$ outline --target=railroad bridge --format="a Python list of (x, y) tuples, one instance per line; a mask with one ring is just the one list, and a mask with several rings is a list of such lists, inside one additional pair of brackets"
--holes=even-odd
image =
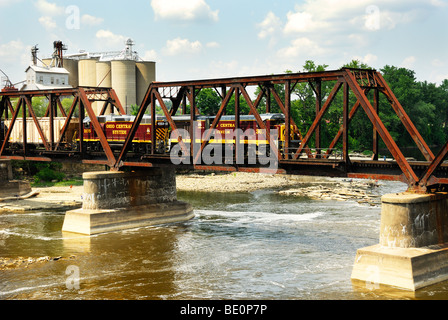
[[(437, 155), (432, 152), (381, 74), (374, 70), (344, 68), (339, 70), (330, 71), (172, 82), (154, 82), (150, 85), (135, 117), (124, 118), (126, 113), (112, 88), (85, 87), (43, 91), (6, 91), (0, 93), (0, 116), (2, 123), (0, 159), (40, 161), (61, 161), (107, 165), (112, 171), (85, 175), (85, 189), (92, 191), (86, 199), (82, 210), (70, 214), (71, 225), (78, 225), (78, 229), (70, 231), (90, 234), (114, 229), (107, 215), (127, 226), (151, 206), (152, 215), (139, 220), (137, 224), (154, 220), (160, 223), (192, 218), (192, 209), (177, 203), (167, 218), (157, 213), (166, 209), (166, 203), (175, 201), (175, 191), (172, 186), (174, 168), (185, 168), (197, 170), (264, 172), (402, 181), (409, 186), (408, 192), (401, 196), (383, 198), (383, 207), (380, 246), (359, 251), (352, 278), (364, 281), (372, 280), (371, 266), (375, 266), (374, 281), (414, 289), (448, 278), (448, 261), (444, 246), (448, 241), (447, 197), (444, 191), (448, 183), (448, 166), (443, 163), (448, 153), (448, 142)], [(412, 161), (406, 158), (380, 118), (379, 107), (380, 98), (385, 99), (401, 121), (403, 131), (408, 133), (420, 151), (424, 161)], [(351, 120), (360, 112), (364, 112), (372, 125), (372, 159), (352, 159), (349, 154), (349, 133)], [(301, 84), (309, 85), (314, 93), (315, 118), (305, 133), (300, 131), (292, 116), (291, 106), (294, 89)], [(340, 128), (330, 145), (322, 145), (321, 132), (326, 124), (325, 115), (336, 103), (338, 94), (343, 96), (340, 108)], [(200, 91), (207, 88), (214, 89), (222, 101), (216, 114), (204, 116), (199, 113), (197, 97)], [(244, 137), (246, 143), (239, 143), (244, 127), (243, 122), (249, 115), (252, 119), (258, 156), (263, 149), (265, 157), (250, 162), (247, 143), (251, 137)], [(220, 159), (208, 147), (217, 144), (216, 132), (225, 118), (233, 129), (232, 142), (220, 140), (220, 145), (232, 150)], [(127, 124), (119, 140), (109, 138), (104, 122), (110, 114), (121, 116)], [(46, 97), (48, 101), (45, 117), (37, 117), (33, 105), (33, 98)], [(265, 116), (271, 114), (271, 100), (276, 102), (282, 124), (274, 126)], [(392, 156), (392, 160), (378, 158), (380, 138)], [(138, 213), (118, 213), (113, 209), (122, 206), (138, 207)], [(137, 138), (142, 125), (149, 125), (146, 139)], [(140, 177), (134, 177), (128, 172), (122, 172), (127, 167), (140, 170)], [(435, 245), (440, 247), (429, 252), (408, 251)], [(429, 257), (430, 264), (420, 262), (420, 268), (412, 265), (423, 256)], [(71, 107), (64, 111), (62, 99), (71, 98)], [(250, 110), (248, 115), (242, 114), (241, 101), (245, 102)], [(205, 151), (216, 161), (209, 162), (202, 156)], [(87, 226), (79, 227), (80, 222), (88, 216)], [(159, 137), (159, 128), (170, 136)], [(323, 92), (326, 87), (332, 88), (330, 92)], [(386, 251), (401, 248), (406, 251)]]
[[(351, 69), (345, 68), (340, 70), (309, 73), (298, 73), (264, 76), (173, 82), (155, 82), (150, 85), (140, 106), (138, 115), (134, 118), (119, 148), (108, 139), (97, 117), (112, 112), (126, 114), (114, 91), (109, 88), (82, 88), (42, 91), (0, 92), (0, 118), (8, 120), (1, 138), (0, 159), (25, 159), (33, 161), (65, 161), (107, 165), (114, 170), (126, 167), (154, 167), (172, 165), (169, 151), (161, 154), (155, 143), (141, 152), (135, 152), (131, 147), (137, 131), (145, 114), (152, 115), (151, 125), (156, 126), (156, 106), (163, 111), (163, 117), (168, 124), (170, 132), (176, 132), (179, 125), (174, 118), (179, 113), (189, 117), (187, 126), (190, 136), (194, 136), (194, 122), (200, 117), (197, 107), (197, 96), (201, 89), (214, 88), (222, 100), (219, 110), (213, 118), (210, 129), (215, 129), (223, 115), (234, 114), (235, 131), (241, 127), (240, 96), (246, 102), (259, 129), (263, 129), (271, 150), (276, 157), (278, 173), (318, 175), (403, 181), (409, 185), (410, 190), (424, 192), (430, 187), (448, 185), (447, 167), (442, 163), (448, 152), (448, 141), (437, 156), (433, 154), (380, 73), (374, 70)], [(426, 161), (409, 161), (392, 138), (381, 119), (378, 110), (380, 95), (384, 96), (401, 121), (404, 132), (408, 132)], [(366, 113), (373, 127), (372, 159), (350, 159), (348, 139), (351, 121), (360, 110)], [(308, 83), (315, 93), (315, 118), (307, 132), (299, 132), (291, 115), (291, 98), (294, 88), (301, 83)], [(186, 142), (179, 137), (183, 157), (191, 158), (178, 164), (199, 170), (234, 171), (259, 171), (261, 164), (244, 165), (234, 161), (229, 165), (222, 160), (222, 164), (204, 165), (198, 161), (198, 156), (209, 142), (205, 138), (198, 149), (193, 147), (194, 141)], [(343, 97), (340, 129), (329, 146), (321, 145), (321, 129), (325, 126), (324, 115), (331, 108), (336, 96), (341, 90)], [(280, 148), (271, 137), (270, 129), (260, 116), (260, 103), (265, 99), (265, 113), (271, 113), (271, 96), (275, 100), (284, 116), (285, 127), (284, 140)], [(73, 142), (73, 126), (76, 132), (85, 132), (85, 122), (78, 119), (90, 118), (90, 125), (101, 146), (100, 150), (90, 150), (81, 134)], [(33, 97), (48, 97), (45, 129), (41, 118), (36, 116), (32, 103)], [(381, 138), (394, 160), (388, 162), (378, 158), (378, 143)], [(61, 99), (71, 97), (73, 101), (69, 111), (62, 109)], [(10, 143), (14, 130), (19, 125), (22, 132), (14, 145)], [(38, 146), (28, 143), (32, 128), (40, 143)], [(322, 86), (326, 81), (334, 88), (327, 94), (322, 93)], [(350, 90), (357, 100), (354, 105), (349, 105)], [(259, 92), (254, 101), (249, 94), (255, 87)], [(102, 108), (95, 112), (93, 103), (102, 103)], [(151, 131), (151, 141), (156, 141), (156, 130)], [(240, 150), (235, 148), (234, 159), (238, 159)], [(340, 141), (342, 147), (338, 150), (334, 149)], [(187, 104), (194, 112), (187, 113)], [(298, 137), (293, 144), (294, 132)], [(28, 125), (31, 119), (35, 127)], [(313, 148), (309, 147), (313, 139)]]

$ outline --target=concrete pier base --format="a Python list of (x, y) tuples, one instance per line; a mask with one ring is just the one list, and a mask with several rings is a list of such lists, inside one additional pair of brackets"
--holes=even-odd
[(83, 205), (81, 209), (70, 211), (66, 213), (62, 231), (88, 235), (153, 225), (186, 221), (192, 219), (194, 215), (192, 206), (188, 203), (177, 201), (176, 183), (174, 170), (168, 169), (154, 168), (154, 169), (137, 172), (92, 172), (83, 174), (84, 184)]
[(413, 291), (448, 279), (448, 194), (444, 193), (430, 194), (420, 194), (403, 193), (387, 195), (382, 198), (382, 211), (380, 235), (380, 244), (358, 250), (356, 256), (351, 278), (356, 283), (364, 282), (367, 287), (374, 288), (381, 285), (391, 286)]
[(11, 161), (7, 160), (0, 160), (0, 198), (17, 197), (23, 196), (28, 194), (32, 192), (32, 191), (29, 181), (19, 181), (13, 180), (13, 172), (12, 168)]

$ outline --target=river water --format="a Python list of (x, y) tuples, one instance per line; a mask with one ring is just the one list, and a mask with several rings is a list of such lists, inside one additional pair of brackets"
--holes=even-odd
[[(0, 271), (0, 299), (63, 300), (121, 299), (130, 300), (150, 299), (161, 300), (311, 300), (440, 299), (448, 298), (448, 283), (442, 283), (413, 293), (391, 288), (374, 288), (352, 283), (350, 277), (357, 249), (378, 244), (381, 206), (360, 205), (356, 202), (318, 201), (290, 196), (281, 196), (269, 190), (244, 194), (207, 194), (179, 192), (178, 199), (192, 203), (197, 218), (185, 223), (136, 229), (92, 236), (92, 237), (61, 233), (64, 215), (46, 212), (0, 214), (0, 257), (63, 257), (59, 260), (33, 264), (26, 268)], [(399, 183), (385, 182), (373, 192), (380, 194), (403, 191), (405, 186)]]

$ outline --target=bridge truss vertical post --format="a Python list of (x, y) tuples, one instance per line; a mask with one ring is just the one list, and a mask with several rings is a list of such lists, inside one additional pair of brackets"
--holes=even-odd
[(284, 148), (284, 158), (285, 160), (289, 159), (289, 155), (291, 136), (291, 81), (287, 80), (285, 83), (285, 130), (284, 137), (285, 135)]
[(345, 163), (347, 171), (347, 167), (350, 165), (349, 152), (349, 121), (350, 123), (349, 116), (349, 85), (346, 83), (344, 83), (343, 88), (343, 159)]
[[(322, 108), (322, 83), (320, 79), (316, 81), (316, 84), (314, 88), (316, 96), (316, 117), (320, 112)], [(321, 154), (321, 124), (319, 119), (315, 131), (315, 142), (316, 154), (316, 158), (320, 158)]]
[(28, 146), (27, 139), (28, 141), (27, 126), (27, 109), (26, 107), (27, 103), (27, 99), (24, 95), (22, 98), (23, 101), (22, 106), (22, 125), (23, 145), (23, 152), (25, 156), (25, 158), (28, 153)]
[(190, 155), (193, 159), (197, 156), (194, 154), (195, 136), (196, 132), (195, 131), (196, 111), (197, 107), (195, 96), (195, 88), (194, 86), (190, 86), (188, 92), (188, 99), (190, 102), (190, 126), (189, 130), (190, 130), (189, 134), (191, 139), (190, 142)]
[[(379, 156), (379, 135), (375, 127), (373, 129), (373, 144), (372, 149), (373, 153), (372, 160), (378, 160)], [(373, 106), (376, 113), (379, 114), (379, 89), (375, 88), (373, 92), (373, 99), (374, 103)]]
[(240, 110), (240, 90), (237, 86), (235, 89), (235, 111), (234, 109), (235, 116), (235, 154), (236, 162), (238, 163), (243, 151), (241, 147), (240, 140)]

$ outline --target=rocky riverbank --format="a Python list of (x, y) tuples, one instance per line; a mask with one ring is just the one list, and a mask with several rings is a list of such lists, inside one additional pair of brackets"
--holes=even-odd
[(213, 174), (205, 175), (181, 175), (177, 177), (177, 190), (182, 191), (209, 192), (251, 192), (262, 189), (272, 189), (273, 191), (286, 196), (296, 196), (307, 197), (316, 200), (329, 200), (346, 201), (351, 200), (374, 206), (380, 204), (380, 196), (373, 193), (374, 189), (380, 185), (377, 181), (319, 177), (303, 176), (274, 175), (247, 173)]
[[(193, 174), (177, 175), (176, 182), (178, 191), (197, 192), (219, 192), (223, 193), (238, 192), (252, 192), (257, 190), (270, 189), (282, 195), (307, 197), (317, 200), (336, 200), (343, 201), (352, 200), (373, 205), (380, 203), (380, 198), (372, 192), (378, 186), (378, 182), (363, 180), (354, 181), (349, 179), (342, 179), (319, 177), (259, 174), (253, 173), (238, 173), (226, 174)], [(73, 186), (71, 187), (53, 187), (33, 189), (31, 193), (22, 197), (0, 199), (0, 214), (3, 212), (66, 211), (82, 207), (83, 186)]]
[(20, 197), (9, 197), (0, 199), (0, 213), (5, 212), (16, 212), (51, 211), (66, 211), (82, 207), (82, 200), (83, 186), (74, 186), (72, 187), (58, 187), (38, 188), (33, 190), (30, 194)]

